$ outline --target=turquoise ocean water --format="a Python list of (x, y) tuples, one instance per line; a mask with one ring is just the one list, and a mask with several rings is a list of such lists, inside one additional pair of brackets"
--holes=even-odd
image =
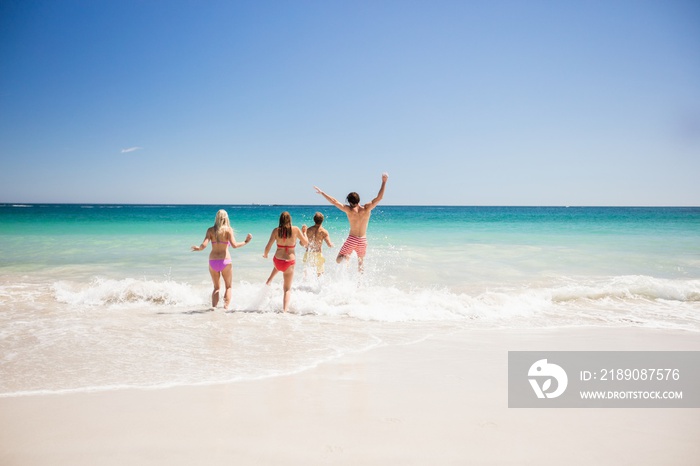
[[(437, 334), (463, 329), (521, 329), (575, 327), (635, 327), (700, 332), (700, 208), (544, 207), (438, 207), (380, 206), (374, 211), (368, 234), (369, 245), (365, 274), (358, 274), (354, 257), (349, 267), (336, 265), (334, 259), (348, 232), (346, 216), (332, 206), (290, 206), (10, 205), (0, 205), (0, 396), (138, 387), (147, 388), (226, 382), (293, 373), (337, 357), (381, 345), (413, 343)], [(303, 249), (298, 247), (291, 316), (278, 313), (283, 305), (280, 278), (270, 288), (263, 285), (273, 265), (261, 255), (283, 209), (291, 213), (295, 225), (311, 224), (314, 212), (323, 212), (335, 248), (326, 251), (326, 274), (319, 278), (301, 264)], [(239, 242), (252, 232), (253, 243), (231, 252), (234, 266), (233, 312), (209, 311), (211, 284), (207, 268), (208, 252), (190, 252), (190, 245), (199, 245), (219, 208), (227, 209)]]

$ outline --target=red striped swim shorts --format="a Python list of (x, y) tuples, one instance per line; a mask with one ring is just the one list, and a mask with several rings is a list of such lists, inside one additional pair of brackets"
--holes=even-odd
[(350, 255), (354, 251), (357, 253), (358, 257), (364, 257), (366, 253), (367, 245), (367, 237), (358, 237), (350, 235), (346, 240), (341, 249), (338, 255)]

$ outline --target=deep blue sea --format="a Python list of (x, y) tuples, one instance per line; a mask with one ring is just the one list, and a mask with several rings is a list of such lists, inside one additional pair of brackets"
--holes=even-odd
[[(293, 373), (341, 355), (382, 345), (414, 342), (438, 333), (470, 328), (515, 329), (578, 327), (633, 327), (700, 332), (700, 208), (379, 206), (373, 213), (368, 233), (369, 244), (364, 274), (358, 273), (354, 256), (349, 265), (338, 265), (333, 261), (349, 230), (344, 214), (332, 206), (122, 205), (5, 205), (0, 205), (0, 396), (67, 391), (215, 383)], [(312, 224), (314, 212), (321, 211), (335, 247), (324, 251), (327, 272), (319, 278), (298, 260), (292, 292), (292, 315), (282, 314), (281, 278), (268, 287), (264, 283), (272, 268), (271, 260), (262, 258), (265, 245), (283, 210), (290, 211), (295, 225)], [(220, 207), (228, 211), (238, 242), (251, 232), (254, 241), (231, 252), (234, 270), (233, 311), (209, 310), (212, 285), (207, 266), (208, 251), (190, 252), (190, 246), (200, 244)], [(299, 260), (304, 248), (297, 247)]]

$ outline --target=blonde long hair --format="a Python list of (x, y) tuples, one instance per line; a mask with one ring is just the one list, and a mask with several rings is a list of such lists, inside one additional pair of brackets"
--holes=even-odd
[(229, 229), (233, 232), (227, 212), (222, 209), (217, 212), (215, 220), (214, 229), (214, 236), (216, 240), (221, 240), (220, 233), (226, 233)]

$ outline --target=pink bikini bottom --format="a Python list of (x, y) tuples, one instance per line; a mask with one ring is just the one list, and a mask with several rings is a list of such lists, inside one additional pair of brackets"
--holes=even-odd
[(229, 257), (228, 259), (211, 259), (209, 260), (209, 264), (210, 268), (217, 272), (222, 272), (226, 267), (232, 263), (232, 261)]

